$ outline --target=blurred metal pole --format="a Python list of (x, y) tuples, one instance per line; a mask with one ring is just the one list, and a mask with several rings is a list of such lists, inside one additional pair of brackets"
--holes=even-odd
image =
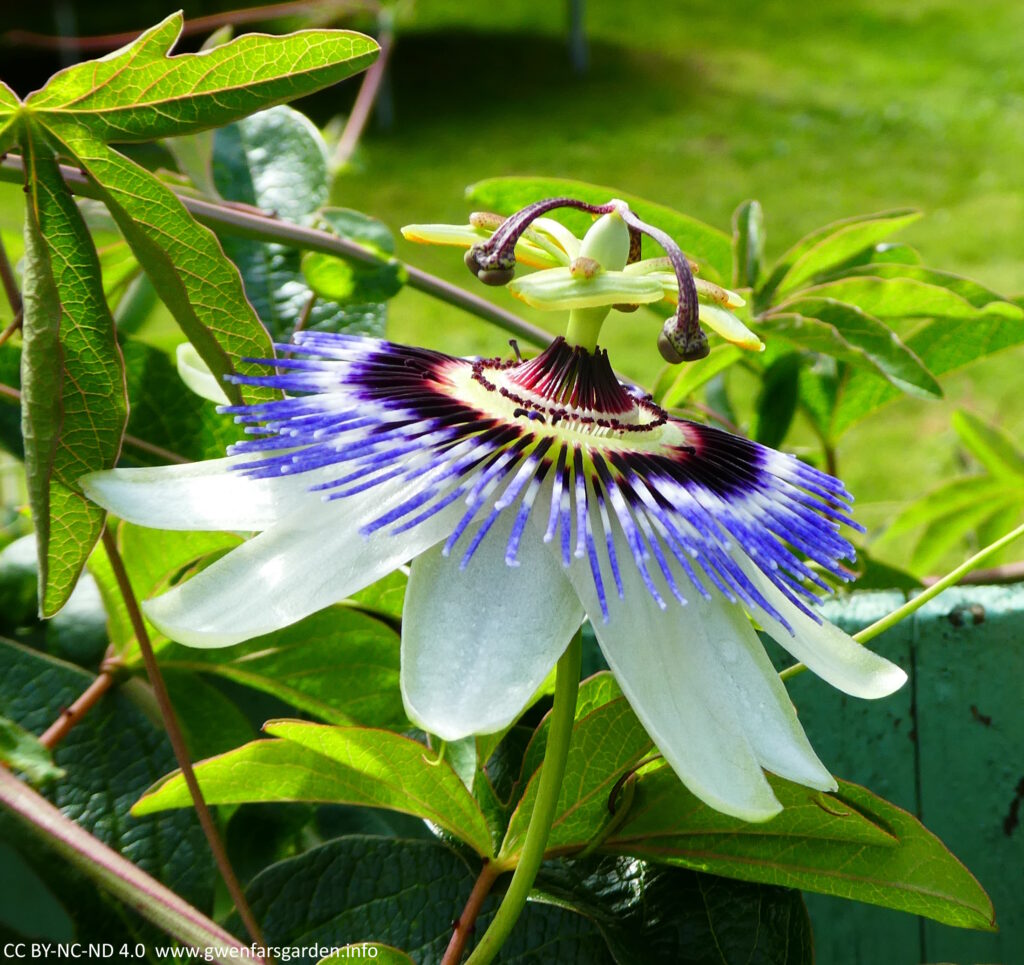
[(589, 53), (584, 24), (585, 0), (568, 0), (568, 41), (570, 61), (575, 72), (581, 75), (587, 71), (589, 64)]

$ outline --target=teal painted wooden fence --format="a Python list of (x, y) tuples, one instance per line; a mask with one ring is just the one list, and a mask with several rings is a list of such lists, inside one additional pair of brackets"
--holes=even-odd
[[(791, 681), (790, 692), (817, 752), (835, 774), (864, 785), (919, 816), (976, 876), (994, 901), (1000, 932), (991, 934), (961, 930), (868, 905), (814, 895), (806, 896), (814, 925), (818, 965), (917, 965), (929, 963), (1024, 965), (1024, 586), (951, 589), (872, 643), (872, 647), (901, 664), (911, 676), (901, 692), (878, 703), (847, 698), (808, 673)], [(902, 593), (859, 593), (843, 604), (829, 603), (825, 616), (852, 632), (871, 623), (903, 602)]]

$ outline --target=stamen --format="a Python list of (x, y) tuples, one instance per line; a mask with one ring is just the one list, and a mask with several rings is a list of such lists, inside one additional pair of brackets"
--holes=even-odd
[(515, 244), (535, 219), (555, 209), (567, 207), (585, 211), (594, 215), (608, 214), (616, 209), (616, 204), (595, 205), (567, 197), (560, 197), (536, 202), (527, 206), (506, 219), (488, 240), (468, 250), (465, 256), (465, 262), (473, 274), (487, 285), (503, 285), (512, 279), (516, 267)]
[(675, 272), (679, 293), (679, 301), (676, 312), (664, 325), (658, 341), (659, 350), (666, 361), (675, 364), (685, 361), (693, 361), (707, 356), (710, 351), (706, 336), (699, 325), (699, 309), (696, 286), (688, 260), (674, 240), (665, 232), (640, 220), (632, 211), (625, 207), (618, 210), (621, 216), (631, 230), (646, 234), (654, 240), (664, 249)]

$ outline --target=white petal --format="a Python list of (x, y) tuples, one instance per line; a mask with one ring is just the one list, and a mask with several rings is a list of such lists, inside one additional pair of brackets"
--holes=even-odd
[(308, 473), (254, 480), (231, 467), (252, 461), (252, 457), (229, 457), (188, 464), (136, 469), (117, 469), (89, 474), (79, 479), (83, 491), (89, 499), (125, 520), (153, 528), (180, 530), (264, 530), (294, 511), (300, 499), (315, 513), (324, 505), (319, 495), (307, 492), (319, 480)]
[(705, 614), (694, 591), (685, 609), (667, 595), (668, 607), (661, 611), (646, 589), (617, 527), (619, 564), (625, 595), (620, 601), (606, 565), (602, 567), (610, 620), (604, 623), (590, 568), (585, 560), (573, 560), (569, 573), (609, 664), (630, 703), (657, 746), (684, 784), (695, 794), (719, 811), (750, 821), (765, 821), (782, 810), (763, 774), (758, 758), (741, 722), (743, 693), (731, 680), (714, 643), (709, 639)]
[(859, 698), (880, 698), (891, 694), (906, 682), (907, 675), (900, 667), (856, 642), (853, 638), (827, 621), (816, 622), (797, 607), (745, 556), (736, 553), (735, 558), (748, 577), (765, 598), (792, 627), (793, 634), (761, 608), (751, 608), (754, 617), (779, 644), (817, 675), (839, 690)]
[(799, 721), (787, 691), (743, 610), (717, 594), (711, 602), (696, 597), (686, 609), (696, 606), (695, 612), (683, 615), (702, 622), (722, 662), (724, 670), (735, 684), (740, 696), (740, 719), (746, 734), (762, 766), (777, 775), (807, 786), (826, 791), (835, 790), (838, 784), (814, 752)]
[(222, 386), (191, 343), (186, 342), (177, 346), (176, 353), (177, 368), (179, 376), (189, 389), (201, 397), (216, 403), (226, 405), (231, 403)]
[(360, 525), (384, 512), (390, 503), (403, 495), (374, 490), (331, 503), (329, 519), (300, 510), (261, 533), (174, 590), (143, 605), (152, 623), (173, 640), (194, 647), (223, 647), (284, 627), (365, 587), (446, 537), (465, 508), (458, 504), (449, 507), (404, 534), (390, 535), (386, 527), (364, 538), (358, 531)]
[(542, 544), (534, 529), (527, 529), (518, 552), (519, 566), (509, 566), (504, 558), (515, 511), (514, 506), (504, 512), (480, 544), (465, 570), (458, 569), (465, 548), (481, 524), (470, 528), (448, 558), (436, 546), (413, 561), (404, 607), (401, 664), (402, 691), (408, 717), (423, 729), (450, 742), (475, 733), (490, 733), (504, 728), (519, 715), (563, 651), (584, 617), (577, 596), (555, 557)]

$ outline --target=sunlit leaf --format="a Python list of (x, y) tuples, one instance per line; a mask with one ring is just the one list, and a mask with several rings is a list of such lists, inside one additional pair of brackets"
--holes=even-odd
[(764, 335), (781, 337), (800, 347), (825, 354), (857, 366), (869, 368), (905, 393), (921, 397), (941, 398), (942, 388), (922, 362), (898, 336), (882, 322), (854, 306), (828, 299), (800, 298), (764, 316), (760, 321), (759, 329)]
[(29, 190), (26, 210), (22, 379), (23, 426), (26, 475), (38, 542), (40, 613), (51, 617), (67, 600), (101, 530), (105, 513), (81, 494), (77, 480), (86, 473), (115, 466), (127, 415), (124, 368), (114, 335), (114, 324), (102, 290), (99, 262), (84, 222), (64, 185), (44, 135), (37, 131), (22, 140)]
[(327, 87), (370, 66), (380, 48), (371, 38), (350, 31), (310, 30), (279, 37), (256, 34), (244, 35), (224, 45), (196, 54), (169, 55), (184, 26), (182, 13), (174, 13), (122, 49), (97, 60), (86, 61), (60, 71), (26, 101), (35, 112), (43, 114), (47, 123), (71, 120), (85, 124), (94, 135), (107, 141), (133, 141), (180, 135), (229, 123), (253, 112)]
[[(196, 765), (196, 774), (207, 801), (212, 804), (281, 801), (309, 801), (353, 804), (394, 809), (430, 820), (466, 842), (484, 856), (491, 854), (490, 837), (483, 814), (449, 763), (430, 759), (435, 756), (421, 743), (384, 730), (309, 724), (297, 721), (274, 721), (267, 725), (267, 732), (284, 740), (260, 740)], [(171, 808), (191, 807), (191, 798), (182, 776), (174, 775), (145, 796), (132, 808), (135, 814), (147, 814)]]

